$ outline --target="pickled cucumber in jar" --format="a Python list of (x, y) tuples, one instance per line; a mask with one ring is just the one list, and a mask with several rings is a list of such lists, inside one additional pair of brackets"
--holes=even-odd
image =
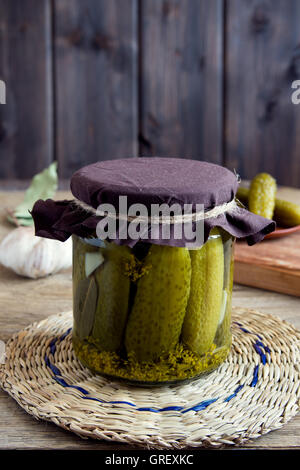
[(121, 350), (124, 331), (128, 314), (130, 287), (130, 280), (124, 273), (126, 260), (130, 257), (130, 252), (128, 246), (118, 246), (111, 242), (103, 251), (104, 262), (94, 273), (95, 280), (98, 287), (98, 297), (96, 306), (94, 323), (91, 335), (91, 339), (95, 341), (99, 350), (110, 351), (116, 351)]
[(189, 252), (186, 248), (152, 245), (146, 258), (145, 263), (150, 267), (149, 272), (138, 281), (134, 303), (127, 323), (125, 339), (125, 345), (128, 353), (134, 353), (139, 361), (148, 361), (157, 359), (163, 354), (173, 350), (179, 342), (183, 322), (190, 291), (191, 263)]
[(192, 272), (191, 277), (191, 291), (187, 305), (187, 309), (183, 325), (182, 336), (182, 340), (185, 345), (198, 355), (204, 354), (212, 347), (217, 330), (220, 318), (223, 299), (224, 275), (224, 260), (223, 241), (217, 229), (215, 229), (209, 240), (199, 250), (190, 250)]
[(85, 262), (87, 253), (95, 251), (95, 248), (86, 243), (77, 236), (73, 236), (73, 305), (74, 327), (74, 332), (81, 340), (88, 336), (91, 332), (93, 325), (98, 294), (97, 286), (94, 279), (86, 276)]

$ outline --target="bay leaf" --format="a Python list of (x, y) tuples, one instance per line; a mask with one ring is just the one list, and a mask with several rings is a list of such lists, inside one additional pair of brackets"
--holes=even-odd
[(8, 220), (16, 225), (22, 225), (26, 226), (33, 225), (33, 220), (29, 212), (32, 208), (35, 202), (39, 199), (45, 200), (53, 197), (57, 189), (58, 185), (57, 166), (57, 162), (54, 162), (49, 165), (50, 166), (34, 176), (25, 194), (23, 201), (13, 210), (13, 214), (8, 214)]
[(90, 334), (93, 327), (96, 306), (98, 294), (97, 286), (94, 277), (90, 278), (87, 278), (78, 282), (75, 293), (74, 298), (74, 317), (76, 332), (80, 340), (82, 340)]

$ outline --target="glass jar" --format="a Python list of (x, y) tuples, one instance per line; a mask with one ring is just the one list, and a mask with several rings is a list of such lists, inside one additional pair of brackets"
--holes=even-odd
[(73, 309), (74, 313), (73, 344), (74, 350), (80, 361), (94, 372), (109, 377), (125, 380), (133, 384), (154, 385), (190, 380), (214, 369), (224, 361), (229, 352), (231, 344), (230, 324), (233, 277), (233, 256), (234, 238), (221, 228), (214, 228), (205, 244), (201, 248), (193, 249), (147, 243), (139, 240), (133, 248), (94, 238), (83, 238), (73, 235)]
[(35, 235), (64, 241), (73, 236), (73, 271), (74, 315), (73, 342), (76, 356), (95, 373), (137, 384), (164, 384), (190, 380), (214, 369), (226, 358), (231, 345), (230, 323), (233, 270), (233, 248), (235, 237), (245, 239), (250, 246), (258, 242), (275, 229), (275, 222), (252, 213), (240, 206), (235, 197), (239, 182), (236, 174), (226, 168), (207, 162), (182, 158), (162, 157), (136, 157), (95, 162), (76, 171), (69, 182), (73, 200), (37, 200), (31, 212), (35, 223)]

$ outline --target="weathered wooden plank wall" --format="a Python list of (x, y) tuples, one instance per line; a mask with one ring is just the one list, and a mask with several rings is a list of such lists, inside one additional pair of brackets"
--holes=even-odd
[(292, 92), (291, 85), (294, 79), (300, 79), (300, 0), (266, 0), (262, 1), (246, 0), (228, 0), (226, 9), (225, 96), (224, 106), (225, 116), (225, 142), (224, 163), (231, 168), (236, 168), (241, 175), (250, 178), (263, 169), (275, 175), (281, 184), (300, 186), (300, 106), (292, 104), (291, 97)]
[(222, 91), (223, 69), (223, 0), (187, 0), (163, 1), (144, 0), (141, 5), (141, 47), (140, 120), (141, 154), (168, 155), (208, 160), (217, 163), (222, 163)]
[(51, 53), (52, 45), (50, 0), (0, 0), (0, 78), (6, 83), (6, 105), (0, 105), (0, 178), (30, 178), (35, 173), (40, 171), (52, 161), (53, 157), (52, 80), (52, 57)]
[(300, 21), (300, 0), (13, 0), (0, 0), (0, 78), (6, 82), (8, 104), (0, 105), (0, 179), (29, 178), (55, 158), (59, 162), (59, 176), (66, 179), (79, 167), (97, 160), (142, 155), (167, 155), (203, 159), (233, 167), (244, 178), (250, 178), (259, 171), (270, 171), (281, 184), (300, 186), (300, 108), (291, 103), (291, 82), (300, 78), (299, 62), (300, 39), (298, 29)]
[(54, 0), (54, 7), (55, 100), (56, 132), (56, 157), (59, 163), (61, 177), (67, 177), (82, 165), (101, 159), (117, 158), (137, 155), (138, 114), (137, 95), (137, 1), (127, 0), (71, 0)]

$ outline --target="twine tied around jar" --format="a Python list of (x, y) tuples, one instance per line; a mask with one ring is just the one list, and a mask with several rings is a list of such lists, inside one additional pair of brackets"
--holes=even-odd
[(235, 198), (228, 202), (220, 205), (206, 211), (202, 210), (192, 213), (163, 216), (146, 216), (140, 215), (132, 216), (128, 214), (110, 212), (95, 208), (78, 199), (74, 199), (73, 202), (75, 206), (93, 215), (108, 217), (117, 220), (131, 222), (155, 224), (178, 224), (195, 222), (212, 218), (216, 218), (223, 214), (237, 212), (240, 208)]

